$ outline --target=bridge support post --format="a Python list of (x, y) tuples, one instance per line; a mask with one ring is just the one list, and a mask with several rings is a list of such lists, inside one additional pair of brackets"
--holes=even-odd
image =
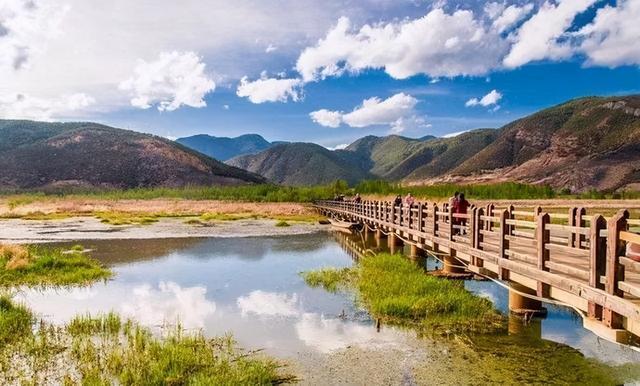
[(363, 231), (364, 241), (367, 242), (369, 241), (370, 237), (370, 233), (371, 233), (367, 224), (365, 223), (363, 223)]
[(412, 244), (410, 246), (410, 257), (413, 259), (425, 256), (425, 254), (426, 254), (424, 250), (416, 245)]
[(511, 282), (509, 292), (509, 310), (512, 314), (524, 316), (542, 316), (546, 315), (546, 309), (542, 307), (542, 302), (523, 295), (526, 294), (536, 296), (536, 291), (517, 283)]
[(402, 246), (402, 242), (396, 234), (392, 231), (391, 231), (388, 236), (388, 244), (390, 251), (391, 254), (394, 254), (401, 250)]
[(462, 267), (462, 263), (455, 257), (455, 251), (450, 251), (450, 255), (444, 256), (443, 261), (443, 267), (442, 271), (446, 274), (457, 274), (464, 273), (465, 269)]

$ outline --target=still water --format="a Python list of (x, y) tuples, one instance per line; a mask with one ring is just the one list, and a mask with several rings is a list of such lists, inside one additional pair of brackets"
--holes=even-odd
[[(81, 241), (94, 257), (111, 266), (115, 273), (113, 280), (80, 289), (46, 290), (21, 290), (18, 296), (40, 316), (54, 323), (64, 323), (78, 314), (97, 314), (115, 311), (155, 330), (179, 321), (185, 329), (201, 329), (210, 336), (232, 333), (242, 347), (265, 350), (276, 356), (294, 358), (306, 352), (325, 354), (349, 347), (397, 347), (416, 335), (413, 330), (383, 326), (379, 330), (366, 311), (355, 305), (354, 295), (348, 292), (332, 293), (308, 287), (300, 277), (299, 272), (328, 266), (337, 267), (351, 266), (355, 262), (344, 246), (344, 237), (324, 233), (279, 237)], [(534, 345), (542, 341), (554, 341), (574, 348), (586, 356), (614, 364), (640, 361), (638, 352), (602, 340), (583, 328), (581, 319), (572, 311), (561, 307), (548, 306), (548, 317), (515, 329), (528, 344)], [(465, 286), (471, 291), (492, 300), (498, 309), (506, 313), (508, 295), (505, 289), (490, 281), (466, 281)]]

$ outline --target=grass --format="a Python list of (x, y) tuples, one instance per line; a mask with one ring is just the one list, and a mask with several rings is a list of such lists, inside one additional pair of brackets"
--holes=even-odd
[(338, 268), (328, 267), (317, 270), (302, 272), (301, 275), (307, 284), (312, 287), (321, 287), (329, 292), (334, 293), (341, 289), (347, 288), (356, 281), (357, 269), (347, 268)]
[[(22, 331), (12, 335), (16, 337), (6, 344), (0, 344), (0, 384), (39, 384), (43, 383), (62, 384), (106, 385), (269, 385), (296, 381), (295, 377), (282, 371), (282, 365), (271, 358), (256, 352), (247, 352), (238, 348), (230, 336), (208, 339), (199, 332), (187, 333), (178, 326), (170, 329), (162, 338), (132, 321), (124, 321), (115, 313), (94, 317), (88, 315), (76, 317), (62, 328), (56, 328), (42, 321), (35, 332), (31, 333), (31, 318), (29, 313), (7, 299), (7, 307), (12, 310), (20, 309)], [(1, 324), (5, 315), (4, 311), (0, 316)]]
[(146, 225), (154, 223), (158, 221), (158, 216), (154, 215), (119, 212), (99, 212), (95, 214), (96, 218), (100, 219), (102, 223), (119, 226), (122, 225)]
[(374, 317), (393, 323), (416, 325), (426, 327), (437, 333), (470, 331), (485, 332), (497, 330), (503, 327), (503, 318), (495, 309), (489, 300), (476, 296), (465, 290), (462, 282), (445, 280), (425, 275), (423, 270), (400, 255), (381, 254), (363, 259), (352, 269), (336, 269), (326, 268), (319, 271), (302, 273), (305, 280), (310, 286), (321, 286), (332, 292), (342, 286), (349, 285), (356, 289), (362, 302)]
[(81, 285), (86, 285), (96, 281), (106, 279), (111, 276), (111, 271), (103, 266), (97, 261), (85, 255), (79, 251), (80, 246), (74, 246), (71, 250), (66, 252), (62, 250), (39, 246), (4, 245), (0, 244), (0, 287), (11, 287), (24, 285), (34, 287), (40, 286)]
[(0, 298), (0, 347), (10, 344), (31, 334), (32, 324), (34, 319), (32, 314), (28, 309), (23, 306), (15, 304), (8, 295), (2, 295)]
[(274, 225), (277, 227), (289, 227), (291, 226), (288, 222), (284, 220), (280, 220)]

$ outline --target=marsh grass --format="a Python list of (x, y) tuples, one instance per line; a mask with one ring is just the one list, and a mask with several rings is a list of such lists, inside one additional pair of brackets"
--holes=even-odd
[(400, 255), (381, 254), (360, 260), (358, 265), (350, 269), (325, 268), (317, 271), (306, 272), (301, 275), (310, 286), (321, 286), (332, 292), (344, 286), (350, 286), (356, 289), (360, 300), (369, 310), (373, 316), (392, 323), (422, 326), (436, 333), (463, 332), (489, 332), (504, 328), (504, 319), (495, 309), (490, 301), (472, 294), (465, 289), (462, 282), (445, 280), (425, 275), (422, 269)]
[(69, 251), (65, 252), (60, 249), (43, 246), (0, 245), (0, 287), (11, 287), (24, 285), (34, 287), (43, 287), (65, 285), (86, 285), (96, 281), (106, 279), (111, 276), (111, 271), (95, 260), (77, 250), (80, 246), (75, 246)]
[(96, 218), (100, 219), (101, 222), (106, 224), (119, 226), (122, 225), (146, 225), (154, 223), (158, 221), (158, 215), (152, 214), (143, 214), (120, 212), (98, 212), (94, 214)]
[(55, 328), (42, 322), (35, 334), (20, 334), (18, 339), (0, 347), (0, 383), (39, 384), (45, 381), (54, 384), (114, 385), (269, 385), (296, 381), (295, 377), (284, 372), (280, 363), (260, 353), (243, 351), (237, 347), (231, 336), (208, 339), (199, 332), (187, 333), (178, 326), (170, 327), (162, 337), (153, 334), (147, 329), (129, 320), (123, 321), (118, 315), (112, 313), (95, 317), (87, 315), (74, 318), (64, 328)]
[(277, 227), (289, 227), (291, 226), (288, 222), (284, 220), (280, 220), (274, 225)]
[(312, 287), (321, 287), (329, 292), (334, 293), (341, 289), (350, 288), (348, 287), (356, 282), (357, 270), (353, 268), (345, 267), (347, 268), (337, 268), (329, 267), (311, 271), (301, 272), (300, 274), (307, 284)]
[(24, 306), (15, 304), (9, 296), (5, 295), (0, 295), (0, 347), (10, 344), (31, 334), (32, 330), (32, 324), (34, 319), (32, 313)]

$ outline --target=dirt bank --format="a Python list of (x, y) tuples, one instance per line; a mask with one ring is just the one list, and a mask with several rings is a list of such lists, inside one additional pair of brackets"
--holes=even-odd
[(98, 239), (144, 239), (167, 238), (206, 237), (236, 237), (269, 236), (300, 234), (322, 231), (327, 227), (317, 224), (291, 222), (289, 227), (276, 227), (277, 220), (253, 220), (219, 221), (208, 223), (206, 225), (188, 224), (182, 218), (165, 218), (147, 225), (112, 225), (106, 224), (93, 217), (74, 217), (60, 220), (40, 221), (13, 219), (4, 220), (0, 221), (0, 243), (26, 243)]

